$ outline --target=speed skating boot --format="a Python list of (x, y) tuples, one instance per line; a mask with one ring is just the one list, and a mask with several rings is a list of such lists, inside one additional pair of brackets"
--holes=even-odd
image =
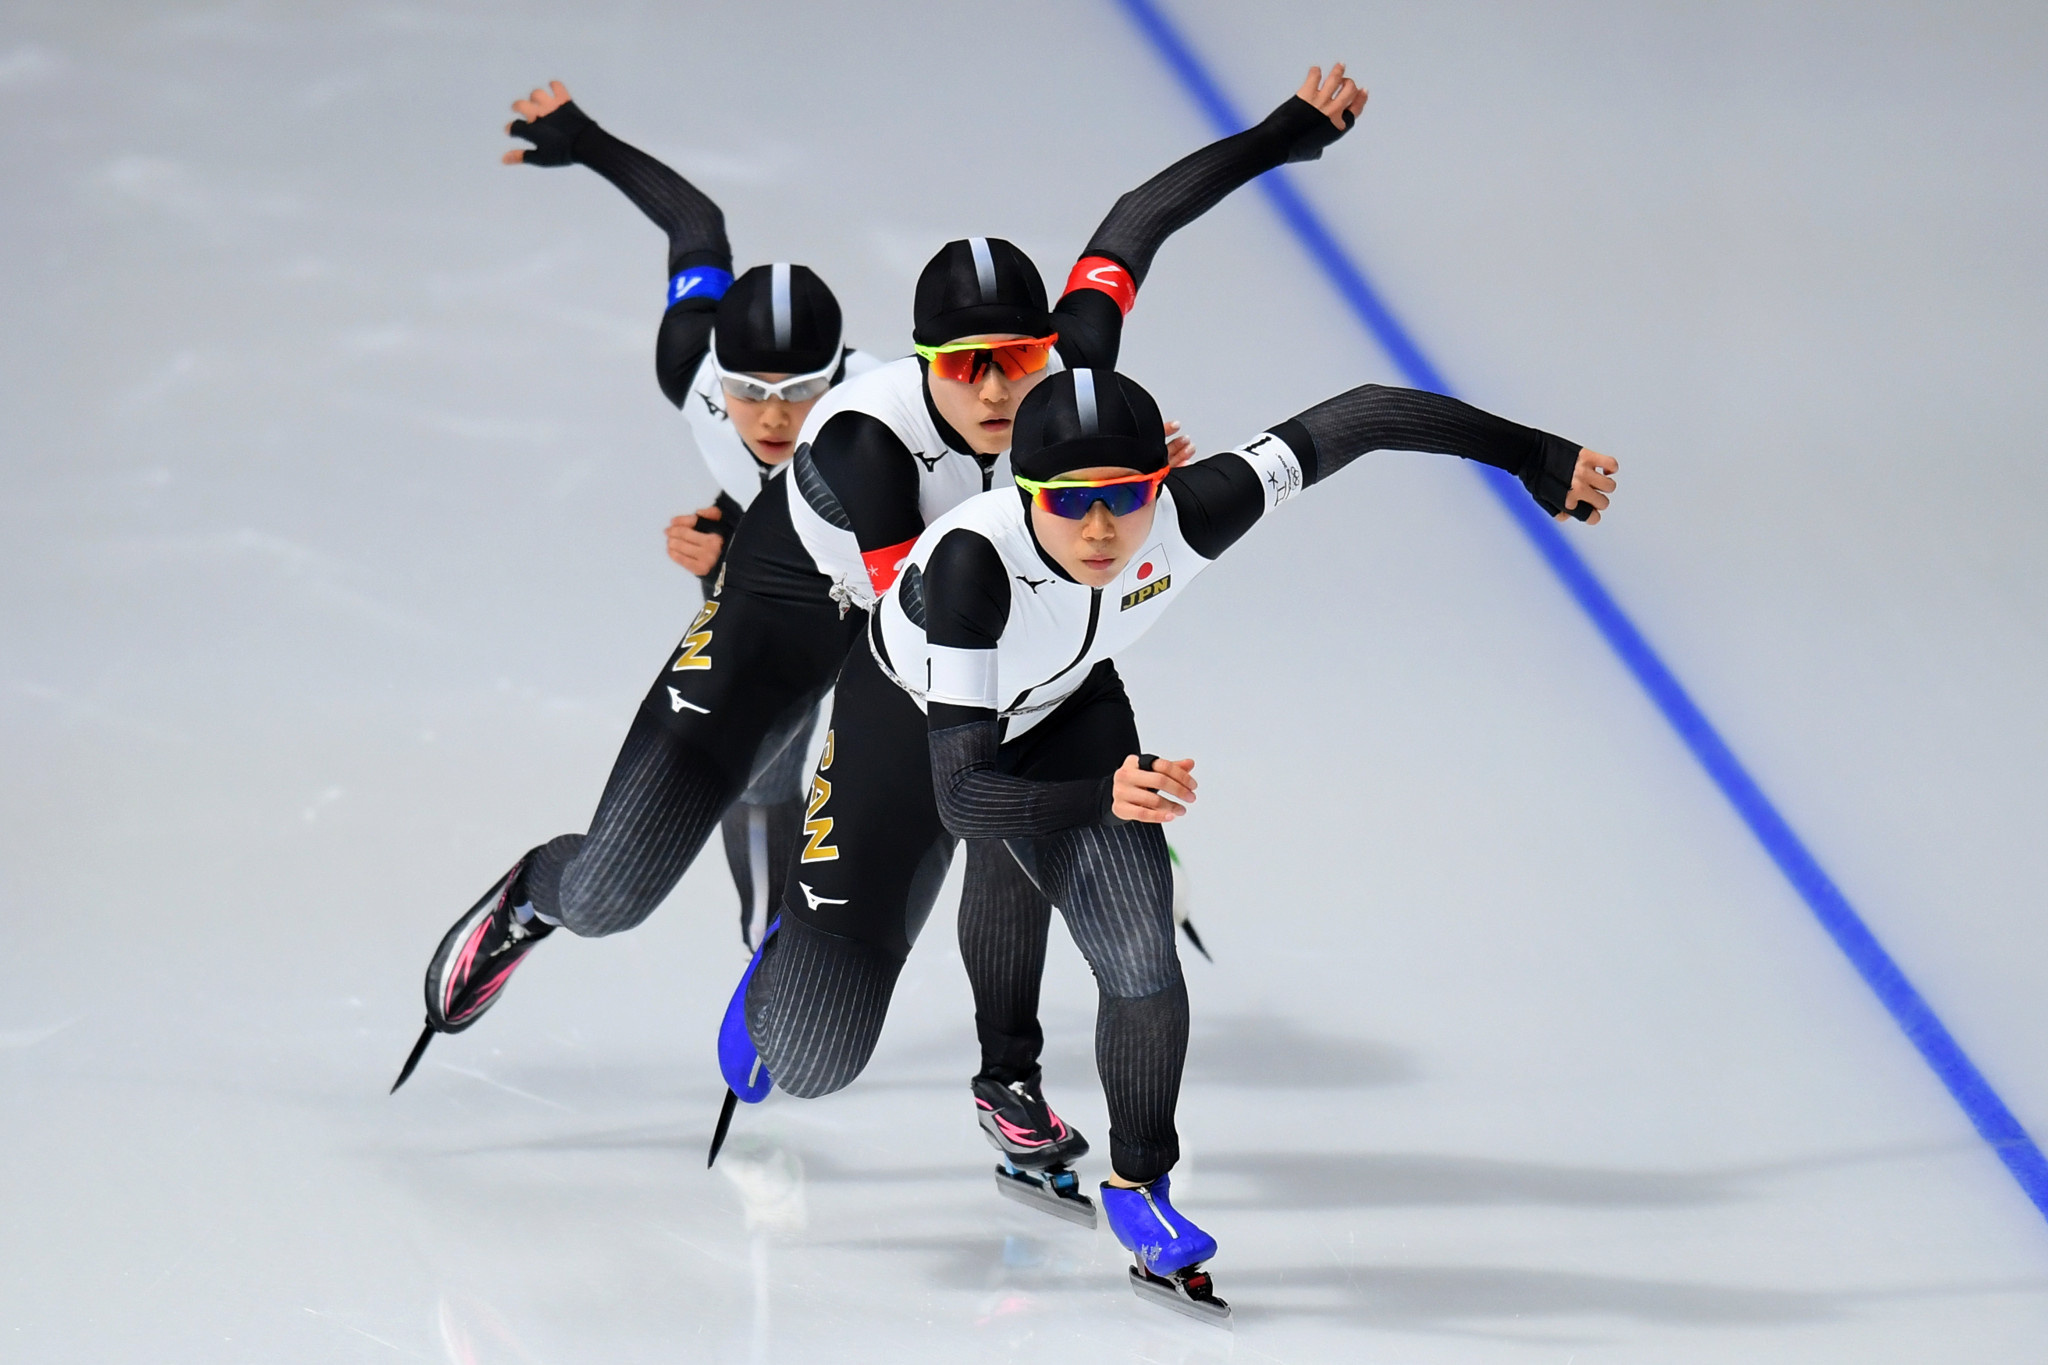
[(1132, 1253), (1137, 1263), (1129, 1272), (1134, 1292), (1198, 1320), (1228, 1326), (1231, 1314), (1230, 1306), (1215, 1294), (1212, 1280), (1200, 1265), (1216, 1253), (1217, 1241), (1173, 1208), (1169, 1200), (1170, 1178), (1163, 1174), (1147, 1185), (1127, 1189), (1104, 1182), (1100, 1188), (1106, 1217), (1119, 1242)]
[(459, 1033), (474, 1024), (496, 1000), (516, 968), (537, 943), (553, 931), (553, 926), (535, 917), (522, 923), (516, 909), (524, 898), (523, 875), (537, 849), (524, 856), (449, 929), (429, 962), (424, 984), (426, 1025), (391, 1089), (394, 1093), (413, 1073), (435, 1033)]
[(1079, 1190), (1077, 1175), (1067, 1165), (1088, 1152), (1088, 1141), (1051, 1110), (1040, 1091), (1038, 1075), (1006, 1085), (990, 1078), (976, 1078), (972, 1085), (978, 1120), (986, 1137), (1005, 1160), (995, 1168), (996, 1188), (1007, 1197), (1092, 1229), (1098, 1220), (1093, 1202)]

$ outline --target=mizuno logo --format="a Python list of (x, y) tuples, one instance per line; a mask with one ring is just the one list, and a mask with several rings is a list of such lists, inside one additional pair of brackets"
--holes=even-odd
[(720, 602), (712, 601), (705, 603), (687, 631), (682, 644), (682, 650), (670, 671), (682, 671), (698, 669), (710, 669), (713, 665), (712, 659), (703, 653), (712, 641), (712, 631), (707, 627), (720, 608)]
[(947, 457), (947, 452), (942, 452), (935, 456), (928, 457), (919, 452), (911, 451), (912, 456), (922, 464), (928, 474), (935, 472), (936, 465)]
[(828, 904), (838, 905), (847, 904), (849, 900), (842, 898), (832, 898), (819, 896), (808, 884), (800, 881), (799, 885), (812, 911), (817, 910), (821, 905)]
[(698, 395), (709, 413), (716, 418), (723, 420), (729, 419), (727, 411), (714, 403), (709, 393), (705, 392)]
[(1035, 595), (1037, 588), (1051, 581), (1050, 579), (1034, 579), (1022, 574), (1015, 575), (1016, 579), (1031, 589)]
[(711, 714), (710, 710), (684, 700), (676, 687), (670, 685), (667, 689), (670, 696), (672, 712), (679, 712), (685, 709), (707, 715)]

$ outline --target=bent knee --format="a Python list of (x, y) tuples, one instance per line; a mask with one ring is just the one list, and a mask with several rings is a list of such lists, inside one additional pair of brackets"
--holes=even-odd
[(797, 1098), (815, 1098), (845, 1088), (864, 1070), (876, 1046), (902, 963), (873, 949), (812, 928), (787, 915), (771, 940), (748, 992), (747, 1007), (753, 1040), (776, 1086)]

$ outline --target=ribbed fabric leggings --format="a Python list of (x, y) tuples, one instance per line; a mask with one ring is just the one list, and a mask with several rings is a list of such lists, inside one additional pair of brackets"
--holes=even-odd
[(725, 844), (740, 888), (743, 933), (756, 898), (773, 907), (781, 886), (755, 887), (756, 854), (772, 872), (787, 868), (802, 813), (796, 786), (817, 709), (866, 619), (858, 612), (842, 617), (834, 603), (800, 604), (727, 588), (725, 595), (707, 602), (646, 695), (630, 727), (587, 832), (557, 836), (534, 855), (525, 891), (538, 912), (580, 936), (602, 936), (633, 928), (646, 919), (674, 887), (737, 799)]
[[(803, 842), (787, 883), (780, 932), (770, 940), (746, 997), (750, 1033), (778, 1087), (801, 1098), (829, 1093), (850, 1083), (866, 1065), (878, 1038), (898, 973), (929, 912), (953, 851), (933, 796), (925, 717), (908, 696), (884, 677), (862, 643), (854, 646), (835, 692), (831, 736), (815, 777)], [(1170, 1169), (1179, 1155), (1174, 1120), (1188, 1031), (1188, 1010), (1171, 917), (1171, 875), (1163, 832), (1156, 824), (1081, 826), (1038, 838), (972, 842), (958, 932), (974, 992), (984, 1074), (1011, 1080), (1035, 1075), (1042, 1038), (1036, 1010), (1051, 910), (1057, 905), (1098, 983), (1096, 1059), (1110, 1114), (1112, 1166), (1124, 1178), (1145, 1182)], [(1004, 771), (1048, 781), (1105, 776), (1139, 748), (1130, 703), (1112, 666), (1104, 662), (1051, 716), (1000, 751)]]

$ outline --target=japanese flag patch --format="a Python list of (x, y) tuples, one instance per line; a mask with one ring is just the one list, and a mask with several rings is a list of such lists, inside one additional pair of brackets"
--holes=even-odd
[(1134, 560), (1124, 575), (1124, 581), (1132, 587), (1120, 598), (1120, 610), (1128, 610), (1153, 598), (1167, 590), (1171, 584), (1170, 570), (1163, 543), (1151, 546)]

